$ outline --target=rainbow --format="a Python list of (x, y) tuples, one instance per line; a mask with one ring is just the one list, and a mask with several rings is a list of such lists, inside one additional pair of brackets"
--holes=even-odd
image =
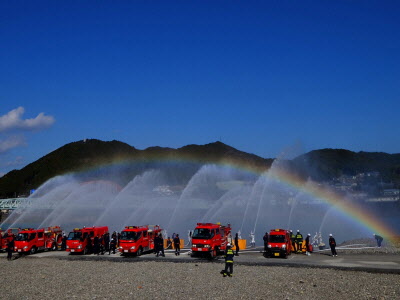
[[(333, 206), (346, 216), (363, 226), (374, 232), (378, 233), (390, 241), (397, 237), (397, 233), (381, 220), (347, 198), (340, 195), (332, 190), (312, 182), (308, 182), (296, 175), (280, 169), (274, 168), (268, 175), (279, 181), (304, 192), (315, 198), (319, 199), (328, 204)], [(130, 160), (122, 159), (110, 163), (100, 164), (88, 169), (81, 171), (85, 172), (103, 167), (114, 165), (137, 164), (145, 162), (183, 163), (214, 164), (235, 169), (260, 176), (270, 169), (265, 166), (258, 166), (241, 160), (225, 159), (218, 161), (212, 162), (194, 158), (190, 156), (185, 156), (181, 157), (154, 157), (150, 159), (142, 160)]]

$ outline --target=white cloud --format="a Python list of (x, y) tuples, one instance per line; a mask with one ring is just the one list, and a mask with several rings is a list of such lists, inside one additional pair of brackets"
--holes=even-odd
[(49, 127), (53, 125), (55, 121), (54, 117), (45, 115), (43, 112), (38, 114), (35, 118), (29, 119), (21, 119), (25, 111), (24, 107), (19, 107), (15, 109), (0, 117), (0, 132), (15, 130), (35, 130), (44, 129)]
[(18, 136), (14, 135), (4, 138), (6, 139), (0, 140), (0, 153), (4, 153), (14, 148), (27, 145), (26, 144), (25, 139), (23, 136)]

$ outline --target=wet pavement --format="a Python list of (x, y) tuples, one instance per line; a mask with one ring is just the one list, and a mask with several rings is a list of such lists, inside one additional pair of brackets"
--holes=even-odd
[[(293, 254), (286, 258), (267, 258), (263, 256), (262, 248), (245, 249), (240, 252), (239, 256), (235, 256), (235, 264), (247, 265), (270, 266), (286, 266), (304, 268), (324, 268), (359, 271), (364, 271), (378, 273), (387, 273), (400, 274), (400, 255), (396, 254), (378, 254), (374, 253), (368, 254), (354, 254), (351, 250), (338, 248), (338, 257), (332, 257), (328, 251), (315, 252), (308, 256), (304, 254)], [(21, 256), (14, 254), (15, 259), (31, 259), (50, 258), (66, 260), (95, 260), (103, 260), (119, 262), (162, 261), (181, 263), (194, 263), (198, 262), (223, 263), (223, 257), (218, 257), (212, 260), (204, 258), (192, 258), (189, 254), (189, 249), (183, 249), (180, 256), (176, 256), (173, 250), (165, 250), (165, 257), (157, 257), (152, 253), (146, 253), (139, 257), (127, 256), (122, 256), (118, 253), (109, 255), (72, 255), (63, 251), (54, 251), (42, 252), (32, 255)], [(6, 253), (1, 253), (0, 259), (6, 259)]]

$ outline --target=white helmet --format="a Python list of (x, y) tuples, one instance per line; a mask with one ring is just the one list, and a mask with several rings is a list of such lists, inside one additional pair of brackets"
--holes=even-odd
[(227, 247), (231, 247), (231, 244), (229, 243), (228, 242)]

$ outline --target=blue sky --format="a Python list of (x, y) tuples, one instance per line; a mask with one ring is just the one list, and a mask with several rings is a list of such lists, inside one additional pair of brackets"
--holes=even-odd
[(67, 143), (87, 138), (122, 141), (140, 149), (155, 145), (175, 148), (190, 144), (204, 144), (219, 140), (241, 150), (270, 158), (287, 151), (293, 155), (320, 148), (343, 148), (355, 151), (379, 151), (399, 154), (400, 69), (400, 3), (396, 1), (16, 1), (0, 2), (0, 175), (14, 169), (19, 169)]

